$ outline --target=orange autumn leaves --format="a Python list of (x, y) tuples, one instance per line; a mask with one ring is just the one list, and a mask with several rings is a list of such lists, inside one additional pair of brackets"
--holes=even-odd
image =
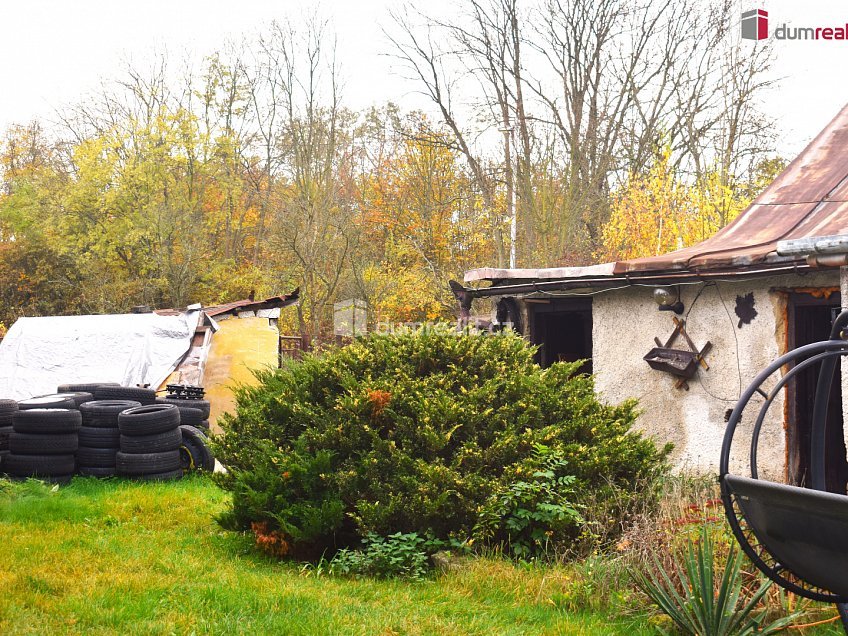
[(453, 317), (456, 305), (447, 284), (451, 278), (461, 279), (463, 272), (491, 260), (493, 252), (489, 215), (455, 152), (450, 147), (448, 138), (442, 133), (431, 129), (426, 121), (418, 121), (413, 134), (399, 142), (394, 152), (386, 155), (359, 182), (360, 227), (371, 244), (381, 246), (380, 254), (363, 269), (363, 280), (371, 291), (372, 305), (378, 321), (431, 321)]

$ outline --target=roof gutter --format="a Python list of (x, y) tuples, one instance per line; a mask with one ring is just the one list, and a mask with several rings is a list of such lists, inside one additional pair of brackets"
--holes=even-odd
[(618, 285), (655, 285), (659, 286), (684, 282), (694, 282), (714, 280), (731, 275), (740, 279), (751, 278), (804, 271), (813, 266), (808, 263), (796, 263), (789, 265), (748, 270), (741, 273), (737, 270), (712, 271), (699, 273), (690, 272), (640, 273), (608, 277), (581, 278), (502, 285), (495, 285), (485, 288), (474, 288), (462, 287), (462, 291), (466, 292), (470, 298), (478, 298), (551, 291), (565, 290), (589, 287), (602, 287)]
[(788, 256), (805, 257), (809, 268), (831, 268), (848, 266), (848, 235), (835, 235), (811, 237), (800, 239), (778, 241), (777, 246), (777, 253), (782, 256)]

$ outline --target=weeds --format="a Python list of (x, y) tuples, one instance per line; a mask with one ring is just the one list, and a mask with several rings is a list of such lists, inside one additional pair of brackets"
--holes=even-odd
[[(720, 573), (729, 570), (734, 579), (727, 584), (741, 585), (740, 598), (750, 600), (755, 590), (763, 589), (757, 598), (756, 608), (751, 610), (763, 624), (770, 624), (790, 615), (794, 621), (814, 621), (822, 617), (825, 606), (799, 597), (778, 587), (763, 583), (763, 577), (739, 550), (726, 522), (718, 485), (713, 476), (683, 475), (666, 476), (660, 483), (662, 493), (657, 507), (644, 510), (637, 515), (616, 546), (618, 557), (628, 570), (656, 582), (667, 583), (667, 577), (686, 601), (685, 590), (702, 584), (701, 576), (709, 577), (711, 571), (717, 595), (720, 588)], [(640, 591), (634, 590), (633, 609), (638, 612), (651, 597), (642, 583)], [(700, 555), (699, 550), (706, 550), (703, 536), (708, 538), (712, 570), (708, 569), (707, 554)], [(701, 569), (691, 570), (693, 557), (697, 566), (701, 556), (705, 560)], [(692, 572), (697, 574), (694, 583), (688, 580)], [(721, 601), (726, 604), (727, 598), (721, 597)], [(733, 572), (738, 567), (738, 576)]]
[(429, 571), (428, 541), (415, 533), (396, 533), (383, 538), (369, 532), (364, 541), (364, 546), (362, 550), (341, 549), (329, 563), (329, 571), (334, 574), (353, 576), (372, 576), (382, 578), (403, 578), (413, 580), (422, 580)]

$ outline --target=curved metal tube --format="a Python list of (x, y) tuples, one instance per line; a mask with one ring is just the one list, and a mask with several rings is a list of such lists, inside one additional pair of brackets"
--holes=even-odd
[(811, 357), (797, 364), (784, 376), (779, 381), (772, 390), (761, 408), (752, 433), (752, 439), (750, 453), (750, 468), (752, 478), (758, 479), (757, 460), (757, 455), (758, 441), (764, 419), (767, 412), (780, 389), (797, 374), (808, 367), (813, 365), (823, 359), (848, 355), (848, 349), (840, 350), (827, 351)]
[[(815, 394), (811, 428), (811, 454), (810, 458), (811, 478), (811, 485), (813, 489), (826, 491), (826, 438), (828, 403), (834, 378), (836, 374), (837, 360), (829, 360), (823, 362), (821, 368)], [(848, 323), (848, 311), (842, 311), (834, 321), (830, 336), (830, 340), (836, 340)]]
[(834, 350), (848, 350), (848, 342), (841, 340), (828, 340), (803, 346), (779, 357), (755, 377), (751, 384), (743, 393), (732, 412), (724, 435), (720, 459), (719, 474), (721, 478), (729, 472), (729, 457), (734, 435), (742, 413), (753, 395), (764, 381), (778, 369), (797, 358), (822, 352)]
[[(843, 311), (834, 322), (829, 340), (803, 346), (781, 356), (755, 377), (753, 381), (743, 393), (731, 413), (723, 440), (720, 459), (720, 477), (721, 495), (726, 515), (732, 531), (743, 550), (759, 569), (781, 586), (805, 597), (821, 601), (837, 603), (846, 633), (848, 633), (848, 610), (847, 599), (804, 582), (798, 582), (781, 574), (782, 566), (775, 562), (767, 547), (763, 557), (754, 547), (742, 527), (734, 508), (734, 499), (725, 477), (729, 474), (730, 453), (735, 433), (744, 411), (754, 394), (758, 392), (766, 397), (754, 426), (749, 458), (752, 478), (757, 479), (757, 447), (765, 416), (780, 390), (794, 377), (804, 369), (821, 361), (821, 368), (817, 384), (813, 412), (811, 438), (811, 470), (814, 489), (825, 490), (825, 439), (827, 424), (827, 412), (831, 389), (840, 357), (848, 354), (848, 342), (840, 338), (848, 323), (848, 311)], [(784, 365), (799, 359), (803, 359), (782, 377), (767, 396), (759, 386)]]

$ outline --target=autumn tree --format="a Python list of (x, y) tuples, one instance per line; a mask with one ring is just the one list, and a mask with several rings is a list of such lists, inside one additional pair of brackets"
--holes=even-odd
[(603, 245), (597, 254), (598, 259), (610, 261), (657, 255), (692, 245), (708, 238), (734, 219), (748, 206), (754, 196), (772, 180), (784, 163), (778, 159), (763, 160), (751, 174), (746, 183), (728, 183), (721, 166), (717, 166), (694, 183), (687, 183), (675, 168), (671, 159), (671, 148), (667, 145), (657, 152), (653, 163), (647, 173), (633, 173), (622, 187), (613, 194), (610, 219), (602, 229)]
[(355, 297), (366, 300), (372, 318), (391, 322), (449, 319), (457, 308), (446, 283), (483, 264), (510, 265), (510, 223), (515, 220), (518, 264), (537, 266), (652, 254), (702, 239), (730, 221), (781, 167), (768, 156), (772, 141), (757, 103), (768, 83), (769, 50), (760, 43), (741, 51), (728, 36), (730, 0), (665, 0), (646, 4), (633, 0), (547, 0), (531, 5), (520, 0), (471, 0), (450, 20), (399, 7), (388, 34), (398, 70), (428, 99), (431, 112), (408, 112), (392, 104), (356, 113), (345, 106), (331, 25), (317, 17), (271, 24), (251, 38), (225, 44), (196, 64), (175, 65), (165, 54), (125, 71), (57, 114), (58, 123), (48, 129), (41, 123), (12, 127), (0, 140), (0, 320), (8, 325), (22, 314), (121, 312), (137, 304), (173, 307), (270, 295), (301, 287), (301, 303), (282, 317), (283, 328), (310, 343), (332, 335), (332, 304)]
[(364, 174), (360, 184), (360, 224), (373, 245), (381, 246), (363, 275), (364, 288), (378, 319), (393, 321), (417, 321), (443, 319), (453, 314), (456, 304), (448, 286), (449, 280), (461, 277), (464, 271), (493, 256), (495, 252), (492, 237), (481, 230), (490, 224), (471, 175), (466, 172), (460, 153), (452, 148), (450, 132), (434, 128), (425, 116), (419, 114), (393, 121), (396, 136), (391, 154), (380, 158), (378, 164)]
[[(673, 164), (703, 179), (709, 171), (717, 173), (726, 187), (737, 180), (769, 150), (768, 121), (758, 109), (759, 97), (770, 84), (767, 74), (771, 57), (768, 43), (743, 52), (729, 30), (734, 6), (729, 0), (664, 0), (645, 4), (634, 0), (548, 0), (534, 7), (516, 0), (474, 0), (450, 22), (410, 9), (395, 12), (395, 30), (389, 34), (393, 50), (408, 75), (431, 101), (476, 175), (501, 131), (509, 131), (504, 137), (503, 188), (508, 193), (497, 213), (509, 217), (513, 185), (517, 195), (519, 259), (526, 265), (550, 265), (567, 259), (571, 264), (588, 262), (601, 243), (601, 230), (611, 211), (611, 194), (632, 174), (649, 170), (656, 145), (666, 139), (671, 146)], [(492, 192), (502, 186), (496, 178), (483, 202), (490, 207), (498, 205)], [(463, 104), (455, 96), (468, 96)]]

